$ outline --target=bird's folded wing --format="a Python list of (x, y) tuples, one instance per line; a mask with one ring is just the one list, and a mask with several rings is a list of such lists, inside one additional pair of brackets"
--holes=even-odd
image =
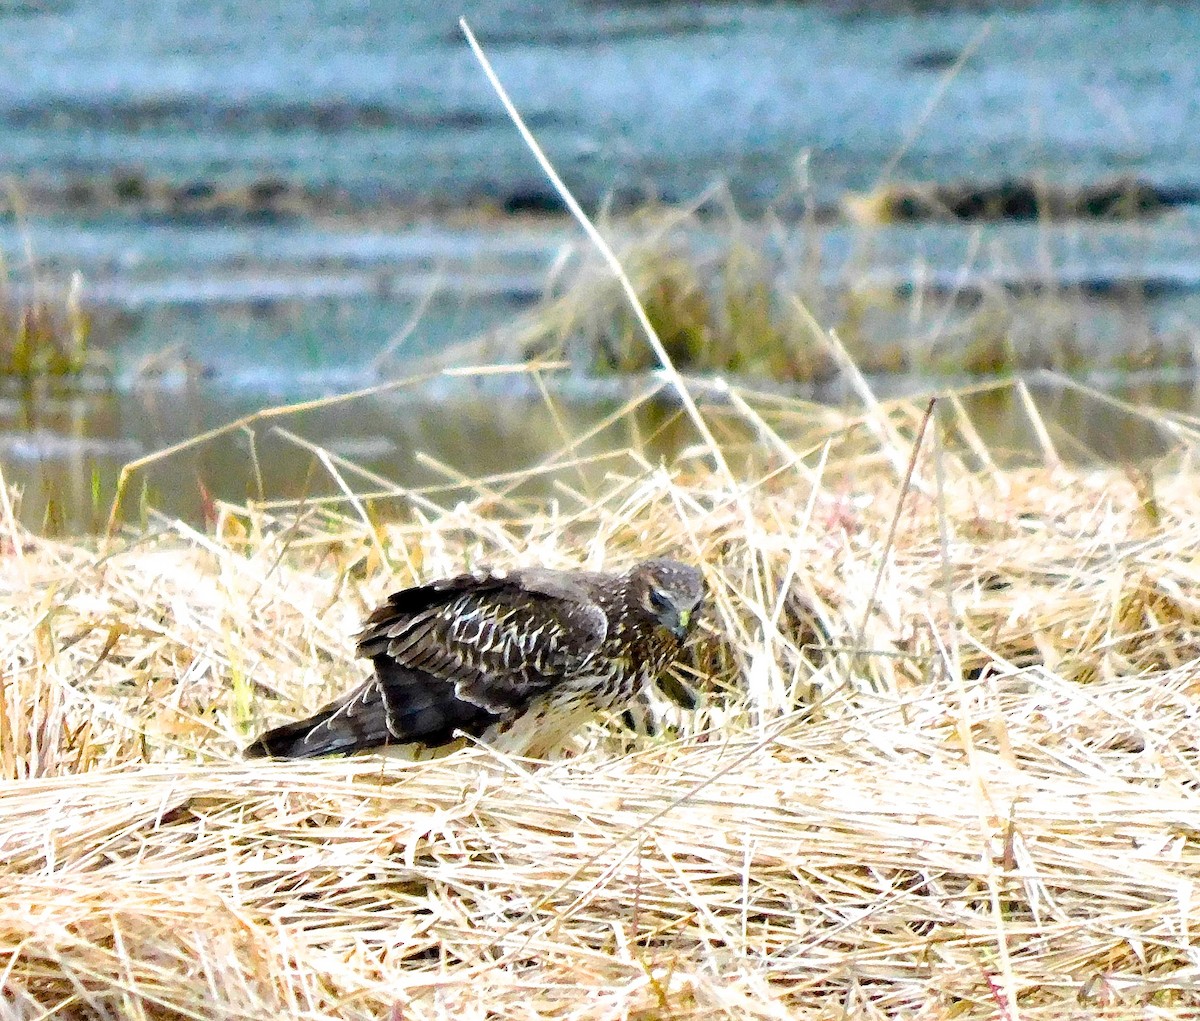
[(582, 669), (607, 635), (607, 620), (603, 611), (582, 592), (564, 588), (551, 594), (521, 583), (520, 575), (503, 578), (465, 576), (425, 588), (424, 606), (412, 597), (417, 590), (409, 590), (373, 612), (358, 640), (358, 655), (371, 658), (386, 657), (403, 669), (452, 685), (456, 696), (501, 716), (522, 709), (531, 697), (551, 687), (566, 675)]

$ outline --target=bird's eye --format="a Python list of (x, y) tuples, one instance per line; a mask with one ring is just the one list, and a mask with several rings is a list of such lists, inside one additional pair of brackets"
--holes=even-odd
[(651, 607), (655, 610), (660, 612), (665, 611), (670, 608), (670, 601), (667, 596), (657, 589), (651, 589), (649, 592), (649, 600)]

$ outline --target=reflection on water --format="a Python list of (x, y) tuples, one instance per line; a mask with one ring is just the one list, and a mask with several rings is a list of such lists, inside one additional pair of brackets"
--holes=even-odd
[[(489, 497), (594, 496), (606, 473), (638, 471), (638, 464), (667, 461), (696, 441), (694, 432), (673, 400), (647, 400), (632, 414), (614, 414), (627, 404), (624, 398), (549, 401), (534, 387), (509, 387), (484, 393), (465, 382), (459, 390), (436, 393), (399, 389), (260, 418), (147, 464), (130, 477), (122, 519), (138, 523), (146, 506), (202, 526), (217, 501), (309, 500), (340, 495), (337, 471), (354, 491), (421, 505), (426, 500), (445, 506), (480, 492), (464, 480), (486, 477)], [(175, 391), (147, 389), (130, 393), (58, 396), (49, 391), (5, 396), (0, 402), (0, 459), (5, 481), (21, 490), (20, 516), (29, 525), (56, 533), (94, 532), (104, 526), (123, 465), (259, 411), (262, 401), (252, 395), (229, 395), (208, 383)], [(1039, 460), (1048, 453), (1072, 462), (1144, 462), (1168, 451), (1175, 440), (1150, 407), (1195, 412), (1200, 401), (1194, 380), (1127, 382), (1111, 391), (1126, 407), (1097, 392), (1036, 376), (1026, 384), (1043, 428), (1035, 428), (1017, 387), (1007, 384), (962, 394), (962, 405), (998, 462)], [(704, 406), (733, 461), (754, 472), (769, 466), (746, 461), (764, 454), (751, 429), (728, 405)], [(801, 448), (809, 449), (813, 436), (787, 430), (797, 416), (765, 415)], [(545, 469), (514, 480), (503, 476), (540, 466)], [(638, 461), (611, 451), (638, 450)]]
[(1135, 407), (1105, 400), (1105, 394), (1050, 382), (1032, 383), (1029, 388), (1039, 418), (1036, 425), (1020, 396), (1011, 388), (976, 393), (963, 397), (963, 405), (997, 461), (1002, 464), (1008, 459), (1058, 459), (1075, 464), (1103, 464), (1143, 463), (1163, 456), (1176, 444), (1155, 410), (1143, 412), (1141, 408), (1179, 409), (1196, 405), (1196, 385), (1176, 386), (1161, 384), (1135, 389), (1153, 391), (1153, 405), (1147, 404), (1127, 386), (1113, 396)]
[[(616, 448), (642, 446), (656, 459), (678, 449), (688, 437), (670, 422), (677, 416), (668, 406), (647, 406), (636, 419), (619, 421), (572, 449), (566, 449), (618, 407), (620, 402), (556, 403), (552, 408), (539, 397), (507, 395), (503, 400), (485, 400), (473, 391), (436, 399), (410, 392), (384, 393), (276, 417), (262, 418), (145, 465), (132, 476), (122, 514), (126, 521), (138, 521), (143, 501), (165, 513), (201, 524), (215, 499), (233, 502), (313, 498), (341, 493), (331, 469), (339, 471), (356, 492), (382, 492), (389, 488), (354, 470), (355, 465), (407, 491), (447, 505), (469, 494), (461, 479), (524, 471), (560, 451), (568, 467), (523, 484), (516, 495), (547, 492), (556, 479), (585, 492), (597, 483), (607, 466), (577, 463)], [(253, 396), (240, 398), (198, 386), (179, 392), (148, 391), (60, 398), (47, 394), (12, 397), (0, 403), (0, 460), (6, 481), (22, 490), (21, 516), (28, 524), (57, 532), (93, 531), (104, 525), (122, 465), (257, 412), (262, 403)], [(318, 445), (329, 454), (328, 463), (307, 444)], [(500, 481), (492, 488), (499, 494), (513, 487)]]

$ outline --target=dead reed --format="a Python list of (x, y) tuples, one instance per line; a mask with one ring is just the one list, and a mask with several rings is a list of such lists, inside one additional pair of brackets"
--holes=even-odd
[[(475, 480), (474, 498), (441, 508), (432, 494), (390, 489), (390, 515), (346, 464), (326, 459), (353, 496), (295, 506), (226, 507), (207, 535), (165, 519), (105, 550), (26, 534), (3, 499), (0, 739), (0, 1016), (162, 1018), (1148, 1018), (1197, 1009), (1200, 768), (1200, 491), (1191, 421), (1155, 416), (1180, 448), (1156, 475), (1064, 467), (1049, 441), (1041, 466), (1001, 468), (952, 397), (920, 441), (922, 407), (872, 404), (858, 415), (693, 383), (711, 433), (728, 444), (722, 469), (703, 443), (667, 468), (644, 463), (636, 448), (610, 453), (603, 484), (558, 482), (558, 499), (531, 506), (512, 495), (513, 477)], [(515, 761), (482, 747), (416, 763), (374, 758), (294, 764), (244, 764), (236, 750), (255, 727), (314, 705), (360, 676), (349, 639), (365, 609), (388, 588), (478, 562), (612, 565), (666, 550), (703, 565), (713, 598), (685, 680), (702, 695), (695, 713), (657, 702), (658, 735), (638, 738), (605, 720), (556, 763)], [(575, 439), (538, 472), (569, 464)]]

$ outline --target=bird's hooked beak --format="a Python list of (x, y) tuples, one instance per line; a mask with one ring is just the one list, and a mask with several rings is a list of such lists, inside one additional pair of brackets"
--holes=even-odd
[(673, 623), (668, 624), (668, 628), (677, 639), (682, 640), (686, 637), (690, 629), (690, 625), (693, 612), (691, 609), (683, 609), (678, 612)]

